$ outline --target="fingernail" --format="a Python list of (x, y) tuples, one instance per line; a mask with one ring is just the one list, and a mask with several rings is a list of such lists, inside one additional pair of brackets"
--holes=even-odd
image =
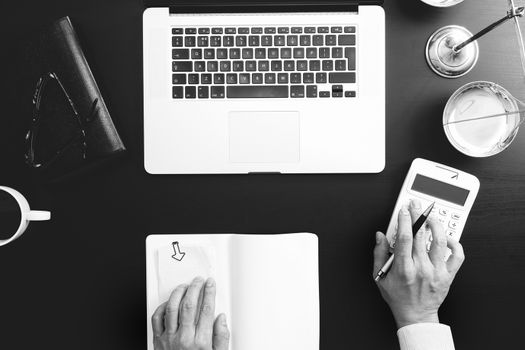
[(224, 326), (226, 327), (227, 325), (227, 319), (225, 314), (221, 314), (220, 317), (220, 323)]
[(382, 240), (382, 233), (378, 232), (376, 232), (376, 244), (380, 244)]
[(407, 207), (407, 205), (403, 205), (401, 209), (401, 213), (404, 215), (409, 215), (408, 205)]
[(196, 277), (193, 282), (195, 283), (199, 283), (204, 282), (203, 278), (199, 276), (200, 277)]
[(410, 200), (410, 207), (414, 209), (419, 209), (421, 208), (421, 204), (419, 200), (415, 199), (411, 199), (413, 200)]
[(210, 288), (215, 286), (215, 280), (213, 278), (209, 278), (206, 283), (206, 287)]

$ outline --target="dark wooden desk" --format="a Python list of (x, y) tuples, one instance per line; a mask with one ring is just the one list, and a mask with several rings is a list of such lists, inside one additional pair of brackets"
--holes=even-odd
[[(525, 138), (522, 134), (506, 152), (489, 159), (470, 159), (458, 153), (448, 143), (440, 126), (443, 106), (454, 90), (463, 84), (477, 79), (498, 82), (522, 99), (525, 91), (513, 28), (509, 23), (480, 41), (481, 57), (478, 66), (467, 77), (449, 81), (433, 75), (424, 62), (424, 46), (430, 33), (442, 25), (461, 24), (474, 31), (504, 15), (506, 0), (468, 0), (453, 9), (434, 9), (414, 0), (387, 0), (387, 167), (380, 175), (295, 176), (148, 176), (142, 167), (142, 47), (141, 30), (142, 2), (138, 0), (52, 0), (44, 1), (10, 1), (2, 4), (1, 22), (2, 60), (0, 136), (0, 183), (24, 191), (33, 207), (53, 210), (53, 221), (34, 225), (21, 240), (0, 250), (1, 349), (144, 349), (146, 344), (145, 278), (144, 239), (149, 232), (315, 232), (320, 236), (321, 308), (321, 349), (393, 349), (397, 347), (394, 323), (371, 278), (371, 252), (375, 230), (385, 228), (402, 182), (413, 157), (424, 157), (458, 167), (479, 176), (482, 186), (462, 240), (468, 258), (441, 310), (441, 321), (452, 325), (457, 349), (514, 349), (522, 344), (525, 282), (525, 157)], [(58, 186), (36, 186), (23, 173), (24, 116), (12, 107), (15, 102), (30, 102), (31, 96), (19, 95), (21, 85), (34, 84), (17, 78), (22, 67), (13, 49), (19, 40), (45, 23), (64, 15), (70, 15), (117, 126), (130, 151), (127, 157), (90, 175)]]

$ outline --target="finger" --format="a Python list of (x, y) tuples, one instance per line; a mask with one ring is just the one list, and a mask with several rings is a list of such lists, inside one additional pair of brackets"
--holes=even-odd
[(429, 217), (428, 222), (431, 229), (433, 238), (430, 249), (429, 255), (431, 261), (435, 268), (440, 269), (446, 268), (445, 261), (445, 257), (447, 250), (447, 240), (445, 232), (443, 227), (441, 223), (434, 217)]
[[(414, 261), (417, 261), (421, 264), (430, 264), (430, 260), (428, 256), (426, 247), (428, 236), (424, 225), (418, 231), (414, 237), (413, 244), (413, 248), (412, 252)], [(412, 223), (415, 223), (419, 218), (423, 212), (420, 201), (415, 199), (411, 200), (409, 210), (411, 215)]]
[(227, 324), (226, 316), (224, 314), (220, 314), (215, 321), (213, 329), (213, 350), (228, 350), (229, 343), (230, 337), (230, 333)]
[(155, 311), (151, 319), (154, 337), (159, 337), (163, 334), (164, 330), (164, 317), (167, 304), (167, 302), (166, 302), (162, 304), (155, 310)]
[(187, 331), (191, 331), (194, 335), (195, 329), (195, 324), (200, 293), (203, 286), (204, 280), (200, 277), (196, 277), (192, 282), (188, 288), (184, 297), (181, 303), (179, 318), (179, 322), (181, 327)]
[(446, 264), (447, 266), (447, 270), (454, 276), (456, 275), (463, 263), (465, 259), (465, 256), (463, 248), (461, 244), (453, 238), (447, 235), (447, 243), (452, 252)]
[(168, 334), (172, 334), (176, 333), (178, 328), (179, 322), (179, 314), (180, 304), (185, 294), (188, 286), (184, 284), (177, 287), (171, 294), (168, 303), (167, 301), (166, 311), (164, 319), (165, 325), (165, 329)]
[(373, 277), (375, 277), (379, 270), (384, 266), (387, 261), (389, 257), (389, 245), (387, 240), (384, 234), (380, 232), (376, 232), (376, 244), (374, 250), (374, 260), (373, 273)]
[(407, 206), (403, 204), (403, 206), (399, 213), (398, 218), (398, 231), (394, 251), (395, 256), (394, 261), (394, 265), (397, 265), (399, 267), (408, 265), (413, 264), (412, 255), (412, 247), (413, 243), (412, 230), (412, 224), (410, 214)]
[(215, 281), (211, 277), (206, 282), (204, 290), (204, 294), (201, 308), (200, 315), (197, 325), (196, 338), (201, 340), (203, 343), (208, 344), (212, 340), (214, 320), (215, 318), (215, 309), (216, 287)]

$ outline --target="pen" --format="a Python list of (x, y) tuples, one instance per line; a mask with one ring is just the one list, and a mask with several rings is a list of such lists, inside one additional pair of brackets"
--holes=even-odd
[[(435, 202), (434, 202), (426, 209), (416, 221), (412, 227), (413, 235), (415, 235), (424, 224), (425, 223), (433, 208), (435, 204)], [(379, 271), (374, 279), (375, 282), (377, 282), (386, 275), (390, 268), (394, 260), (394, 254), (392, 254), (388, 260), (384, 265)]]

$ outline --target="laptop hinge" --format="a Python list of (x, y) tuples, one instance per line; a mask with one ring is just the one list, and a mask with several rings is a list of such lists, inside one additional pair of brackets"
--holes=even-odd
[(348, 4), (341, 4), (341, 1), (337, 2), (324, 1), (320, 4), (306, 3), (302, 4), (297, 2), (291, 3), (284, 2), (277, 4), (260, 3), (253, 1), (254, 2), (239, 4), (222, 4), (218, 6), (215, 4), (202, 4), (169, 6), (170, 14), (210, 13), (267, 13), (290, 12), (299, 12), (303, 13), (312, 12), (345, 12), (358, 13), (358, 6), (357, 2), (349, 1)]

